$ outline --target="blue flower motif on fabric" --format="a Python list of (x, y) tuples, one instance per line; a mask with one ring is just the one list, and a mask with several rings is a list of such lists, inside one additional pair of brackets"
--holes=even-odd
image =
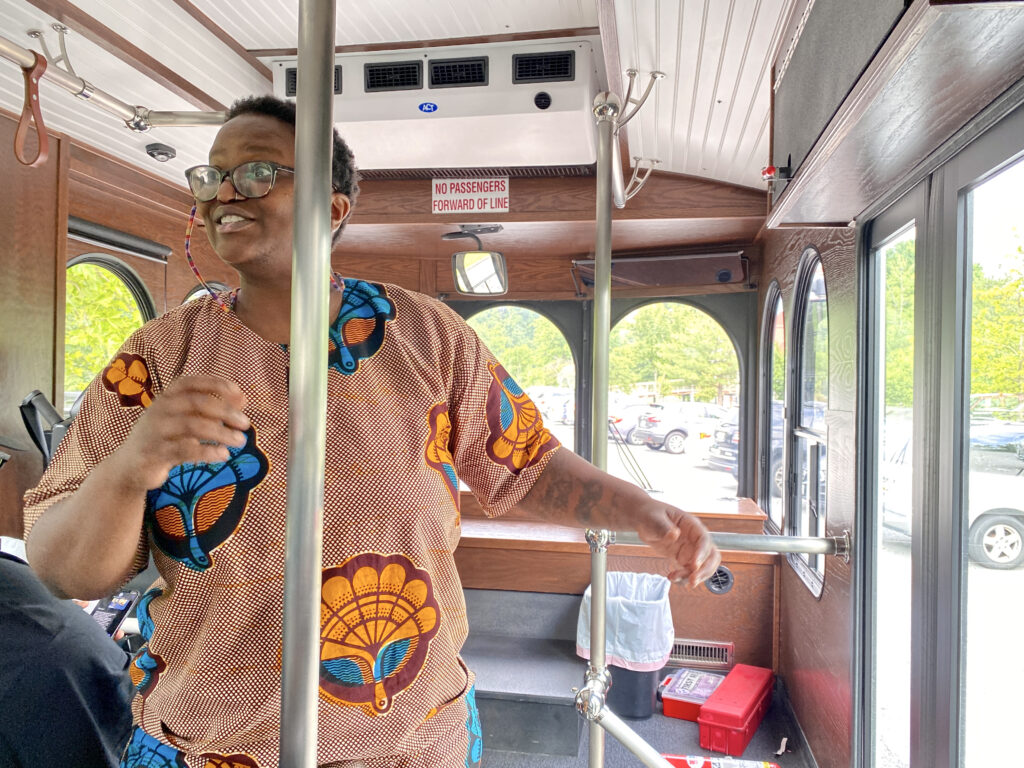
[(395, 305), (387, 296), (385, 288), (381, 285), (347, 278), (344, 282), (343, 303), (337, 318), (329, 329), (328, 354), (328, 365), (342, 374), (351, 375), (357, 371), (362, 360), (368, 359), (378, 352), (383, 344), (387, 322), (395, 318)]
[(465, 695), (467, 710), (467, 719), (466, 726), (468, 734), (468, 750), (465, 764), (467, 768), (475, 768), (480, 765), (484, 748), (481, 723), (477, 706), (475, 700), (475, 686), (470, 686)]
[(120, 763), (120, 768), (185, 768), (186, 764), (182, 753), (176, 749), (159, 741), (146, 733), (140, 728), (136, 727), (133, 731), (131, 739)]
[(149, 609), (152, 602), (155, 598), (163, 594), (163, 590), (159, 588), (155, 588), (148, 591), (139, 601), (136, 611), (136, 615), (139, 625), (141, 637), (148, 642), (151, 639), (155, 626), (150, 616)]
[[(151, 691), (162, 671), (166, 668), (166, 664), (159, 656), (151, 655), (147, 645), (140, 649), (133, 658), (129, 666), (129, 675), (139, 695), (146, 696)], [(137, 609), (137, 617), (141, 635), (147, 643), (151, 640), (155, 627), (149, 612), (150, 605), (155, 598), (163, 593), (162, 589), (157, 588), (149, 591), (140, 600)]]
[(241, 521), (250, 493), (265, 477), (269, 467), (268, 459), (256, 445), (255, 429), (251, 427), (246, 433), (246, 444), (239, 448), (229, 447), (230, 460), (217, 463), (186, 463), (173, 468), (162, 488), (150, 491), (147, 497), (146, 515), (154, 543), (170, 557), (197, 571), (203, 571), (212, 565), (210, 553), (232, 535)]

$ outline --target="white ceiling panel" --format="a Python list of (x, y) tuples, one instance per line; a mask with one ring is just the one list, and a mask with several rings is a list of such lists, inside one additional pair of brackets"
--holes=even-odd
[(644, 88), (651, 71), (665, 72), (665, 78), (657, 84), (648, 102), (627, 127), (630, 156), (659, 161), (657, 169), (763, 189), (760, 171), (767, 162), (770, 65), (792, 0), (615, 0), (615, 10), (620, 62), (624, 70), (632, 67), (639, 71), (637, 88)]
[[(366, 44), (394, 43), (503, 34), (516, 34), (552, 30), (597, 27), (597, 0), (418, 0), (337, 0), (336, 44), (340, 46)], [(247, 0), (243, 2), (225, 2), (221, 0), (192, 0), (194, 5), (247, 49), (291, 49), (297, 46), (298, 0)]]
[[(620, 66), (639, 70), (636, 95), (645, 87), (650, 72), (657, 69), (667, 75), (626, 130), (630, 155), (658, 161), (657, 169), (763, 189), (759, 169), (768, 162), (769, 68), (794, 0), (600, 0), (613, 5)], [(401, 44), (434, 39), (456, 39), (598, 26), (598, 0), (337, 0), (337, 45)], [(271, 91), (269, 82), (246, 61), (170, 0), (127, 3), (122, 0), (73, 0), (78, 7), (221, 103), (228, 104), (242, 94)], [(147, 134), (132, 134), (117, 120), (44, 81), (42, 91), (44, 115), (50, 127), (180, 184), (182, 169), (204, 160), (215, 128), (157, 128)], [(298, 0), (191, 0), (198, 9), (247, 49), (290, 49), (296, 46)], [(194, 110), (190, 103), (77, 33), (68, 37), (69, 52), (80, 76), (118, 99), (157, 110)], [(27, 48), (39, 48), (25, 33), (32, 28), (46, 29), (51, 51), (58, 47), (51, 19), (26, 0), (4, 0), (0, 5), (0, 33)], [(22, 101), (22, 76), (17, 66), (0, 60), (0, 106), (19, 113)], [(156, 140), (176, 147), (178, 158), (160, 165), (144, 155), (145, 145)]]
[[(147, 0), (143, 3), (125, 2), (121, 0), (74, 0), (76, 6), (99, 22), (158, 60), (179, 75), (223, 104), (228, 105), (240, 96), (271, 92), (270, 81), (171, 0)], [(164, 107), (150, 106), (156, 110)]]
[[(216, 128), (155, 128), (145, 134), (130, 131), (117, 117), (81, 100), (45, 79), (40, 83), (40, 98), (44, 122), (49, 129), (63, 133), (83, 144), (97, 148), (167, 179), (184, 188), (184, 168), (205, 161)], [(67, 42), (69, 56), (79, 75), (94, 86), (127, 103), (143, 105), (151, 109), (195, 111), (192, 105), (80, 35), (71, 35)], [(39, 50), (38, 42), (26, 36), (29, 29), (47, 30), (50, 50), (58, 50), (56, 35), (50, 29), (53, 19), (25, 2), (4, 1), (0, 6), (0, 27), (4, 36), (26, 48)], [(20, 115), (24, 98), (24, 81), (19, 67), (3, 58), (0, 62), (0, 106)], [(153, 141), (169, 144), (177, 149), (177, 158), (166, 163), (159, 163), (146, 156), (145, 146)], [(12, 151), (8, 146), (0, 151)]]

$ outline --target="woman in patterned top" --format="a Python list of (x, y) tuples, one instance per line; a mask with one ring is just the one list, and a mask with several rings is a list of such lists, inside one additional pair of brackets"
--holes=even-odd
[[(181, 305), (133, 334), (88, 390), (78, 416), (39, 486), (26, 495), (26, 532), (30, 562), (58, 595), (95, 597), (107, 594), (154, 558), (165, 584), (145, 597), (138, 613), (147, 644), (132, 661), (134, 730), (123, 766), (277, 766), (287, 458), (287, 398), (295, 107), (267, 96), (236, 102), (210, 150), (209, 165), (189, 170), (189, 181), (213, 249), (241, 275), (238, 291)], [(459, 479), (465, 482), (492, 517), (517, 507), (563, 525), (633, 531), (670, 561), (670, 578), (695, 585), (712, 574), (721, 558), (698, 519), (598, 470), (566, 449), (545, 429), (538, 410), (460, 317), (440, 302), (395, 286), (345, 278), (331, 294), (320, 646), (319, 764), (442, 768), (476, 764), (482, 748), (470, 673), (459, 656), (467, 631), (462, 591), (452, 556), (459, 539)], [(352, 154), (335, 132), (331, 213), (336, 241), (359, 193)]]

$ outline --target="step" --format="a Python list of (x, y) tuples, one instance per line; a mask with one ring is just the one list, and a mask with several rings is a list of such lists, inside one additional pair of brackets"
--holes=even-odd
[(563, 639), (514, 637), (471, 631), (461, 655), (476, 676), (476, 699), (480, 714), (484, 744), (489, 749), (553, 755), (577, 756), (584, 723), (576, 711), (572, 688), (581, 685), (586, 663), (575, 654), (575, 642)]
[(582, 596), (578, 595), (483, 589), (464, 589), (470, 635), (477, 634), (538, 638), (575, 641), (578, 617)]

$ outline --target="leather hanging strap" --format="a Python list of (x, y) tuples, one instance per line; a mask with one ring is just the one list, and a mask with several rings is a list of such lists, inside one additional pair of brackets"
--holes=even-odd
[[(15, 135), (14, 149), (17, 160), (23, 165), (34, 167), (45, 162), (48, 155), (49, 143), (42, 117), (39, 98), (38, 86), (47, 66), (47, 59), (38, 52), (34, 52), (35, 64), (22, 70), (25, 80), (25, 102)], [(38, 140), (37, 153), (34, 159), (30, 160), (24, 156), (25, 143), (28, 133), (29, 124), (34, 121)]]

